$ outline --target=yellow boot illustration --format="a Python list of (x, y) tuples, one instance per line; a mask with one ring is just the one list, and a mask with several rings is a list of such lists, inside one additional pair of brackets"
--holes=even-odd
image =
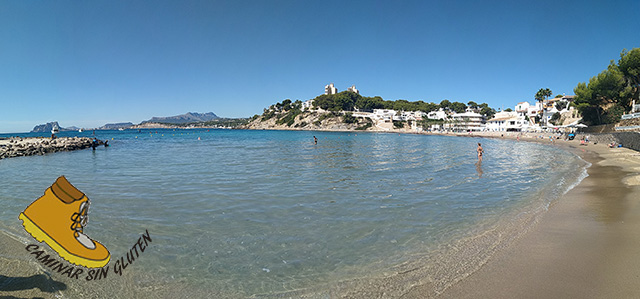
[(74, 264), (90, 268), (104, 267), (110, 260), (110, 254), (106, 247), (90, 238), (82, 231), (88, 220), (89, 199), (79, 190), (69, 183), (65, 177), (61, 176), (50, 187), (46, 189), (44, 195), (29, 205), (19, 217), (25, 228), (36, 240), (45, 242), (63, 258)]

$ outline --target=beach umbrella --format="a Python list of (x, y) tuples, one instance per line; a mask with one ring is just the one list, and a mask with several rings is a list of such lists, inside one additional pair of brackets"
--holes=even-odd
[(582, 124), (578, 124), (574, 126), (582, 128), (584, 128), (589, 126)]

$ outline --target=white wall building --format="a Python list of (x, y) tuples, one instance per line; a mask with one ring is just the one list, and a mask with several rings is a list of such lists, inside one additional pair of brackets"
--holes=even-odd
[(440, 120), (448, 118), (447, 117), (447, 113), (441, 107), (440, 109), (436, 111), (432, 111), (427, 114), (427, 118), (432, 119)]
[(336, 87), (335, 89), (334, 83), (330, 83), (330, 84), (325, 86), (325, 93), (323, 94), (328, 95), (337, 94), (338, 91)]
[(392, 122), (393, 119), (397, 112), (395, 110), (387, 109), (374, 109), (373, 112), (373, 117), (377, 120), (385, 122)]
[[(504, 111), (495, 114), (493, 118), (487, 121), (486, 126), (486, 131), (496, 131), (500, 132), (513, 131), (526, 131), (529, 127), (529, 122), (524, 114), (517, 112), (504, 112)], [(521, 112), (524, 111), (522, 107)], [(515, 107), (518, 109), (518, 106)]]
[(425, 115), (425, 113), (421, 111), (403, 111), (399, 113), (397, 111), (395, 115), (394, 114), (393, 120), (401, 121), (416, 120), (422, 120)]
[(356, 85), (353, 85), (346, 90), (349, 91), (353, 92), (357, 94), (359, 94), (358, 88), (357, 90), (355, 86)]
[(529, 108), (532, 106), (527, 102), (520, 102), (516, 105), (515, 110), (515, 111), (518, 115), (527, 116), (528, 114)]
[(311, 109), (313, 106), (313, 99), (309, 100), (308, 100), (304, 102), (302, 102), (302, 110), (309, 109)]
[(484, 129), (484, 123), (485, 119), (483, 115), (473, 112), (466, 112), (464, 113), (457, 113), (452, 115), (449, 122), (445, 123), (445, 129), (456, 131), (480, 131)]

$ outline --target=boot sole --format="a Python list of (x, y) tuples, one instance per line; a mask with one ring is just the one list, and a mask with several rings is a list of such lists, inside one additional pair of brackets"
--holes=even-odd
[(83, 266), (89, 268), (99, 268), (104, 266), (110, 261), (110, 254), (104, 259), (98, 260), (81, 257), (71, 253), (65, 249), (25, 215), (24, 213), (20, 213), (19, 218), (23, 223), (25, 230), (35, 239), (40, 242), (45, 242), (52, 249), (59, 254), (59, 256), (71, 263), (79, 266)]

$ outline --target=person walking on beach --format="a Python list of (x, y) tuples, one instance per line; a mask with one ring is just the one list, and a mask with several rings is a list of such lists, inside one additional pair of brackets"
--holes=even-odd
[(481, 143), (478, 143), (477, 151), (478, 163), (481, 163), (482, 162), (482, 158), (484, 151), (481, 145)]

